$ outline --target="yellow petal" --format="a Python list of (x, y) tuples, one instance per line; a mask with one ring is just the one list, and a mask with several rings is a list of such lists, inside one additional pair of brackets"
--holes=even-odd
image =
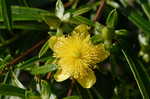
[(60, 82), (65, 80), (69, 78), (71, 75), (63, 70), (59, 70), (55, 73), (54, 77), (57, 82)]
[(85, 88), (90, 88), (95, 84), (96, 80), (96, 78), (94, 73), (90, 68), (87, 72), (88, 75), (82, 78), (78, 78), (77, 80), (79, 84), (80, 83), (81, 86)]
[(57, 36), (53, 36), (48, 40), (49, 46), (52, 50), (54, 46), (57, 41), (58, 37)]
[(101, 52), (99, 54), (100, 62), (105, 60), (110, 54), (109, 52), (105, 50), (104, 44), (100, 44), (96, 46), (99, 48), (99, 52)]

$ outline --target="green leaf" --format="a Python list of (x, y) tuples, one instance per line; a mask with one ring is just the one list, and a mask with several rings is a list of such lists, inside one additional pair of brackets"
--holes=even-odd
[(97, 44), (102, 42), (103, 40), (101, 35), (99, 34), (95, 34), (97, 35), (92, 36), (91, 40), (93, 44)]
[(78, 16), (91, 10), (92, 8), (88, 6), (89, 7), (84, 7), (77, 10), (72, 13), (73, 15), (74, 16)]
[(114, 10), (112, 10), (109, 14), (107, 18), (106, 23), (108, 27), (114, 28), (117, 23), (118, 19), (118, 14), (115, 8)]
[[(48, 11), (36, 8), (23, 7), (19, 6), (14, 6), (10, 7), (12, 8), (12, 19), (14, 23), (13, 28), (16, 29), (22, 29), (37, 30), (48, 30), (49, 28), (50, 27), (55, 28), (59, 27), (61, 21), (60, 20), (60, 19), (53, 14), (48, 12)], [(0, 23), (0, 28), (2, 29), (6, 29), (7, 27), (3, 24), (1, 25)], [(0, 22), (3, 22), (4, 20), (2, 15), (0, 13)], [(42, 25), (38, 25), (44, 21), (46, 22), (48, 26), (45, 26), (44, 24)], [(29, 24), (31, 23), (36, 23), (34, 24)], [(33, 21), (35, 22), (30, 22)], [(21, 22), (22, 21), (24, 22)], [(26, 21), (28, 22), (25, 22)], [(18, 25), (19, 24), (21, 25)], [(27, 24), (29, 25), (26, 25)]]
[(94, 22), (84, 17), (80, 16), (75, 16), (71, 18), (70, 21), (71, 23), (78, 24), (86, 24), (92, 26), (94, 26)]
[(36, 93), (31, 90), (30, 91), (26, 91), (25, 95), (25, 99), (41, 99), (41, 97), (39, 93)]
[(64, 12), (65, 10), (63, 4), (61, 0), (57, 0), (56, 5), (56, 16), (61, 19), (62, 17), (63, 19)]
[(17, 87), (24, 89), (26, 88), (23, 86), (23, 85), (18, 79), (14, 72), (12, 72), (13, 79), (14, 83), (16, 86)]
[(18, 0), (21, 5), (25, 6), (29, 6), (27, 0)]
[(36, 64), (33, 64), (40, 61), (45, 61), (49, 60), (51, 62), (55, 59), (50, 56), (40, 58), (36, 56), (37, 57), (33, 57), (23, 62), (24, 63), (17, 64), (17, 68), (23, 70), (23, 69), (27, 69), (32, 67)]
[(25, 91), (26, 90), (19, 88), (9, 85), (4, 84), (0, 84), (0, 95), (14, 96), (25, 97)]
[(104, 99), (102, 96), (95, 87), (92, 87), (91, 90), (96, 94), (97, 98), (98, 99)]
[(150, 4), (148, 0), (138, 0), (140, 5), (141, 5), (142, 8), (145, 13), (149, 19), (150, 21)]
[(41, 98), (44, 99), (50, 99), (51, 93), (50, 85), (45, 81), (43, 79), (41, 82)]
[(120, 10), (123, 14), (123, 15), (127, 16), (127, 17), (132, 23), (133, 21), (133, 25), (134, 23), (138, 28), (142, 29), (144, 33), (148, 33), (149, 35), (150, 31), (150, 27), (149, 29), (150, 25), (150, 22), (144, 18), (144, 17), (139, 14), (139, 11), (135, 10), (131, 8), (126, 9), (124, 8), (125, 9), (120, 9)]
[(39, 55), (39, 58), (45, 54), (49, 48), (48, 41), (43, 45), (43, 46), (40, 51), (38, 57)]
[(45, 22), (49, 27), (49, 28), (56, 29), (60, 26), (61, 22), (62, 21), (58, 18), (54, 16), (44, 16), (44, 18), (43, 18)]
[[(149, 75), (147, 70), (140, 60), (137, 59), (137, 63), (138, 63), (137, 69), (140, 75), (143, 82), (143, 83), (146, 87), (147, 92), (150, 92), (150, 75)], [(149, 96), (150, 98), (150, 95)]]
[[(49, 12), (49, 11), (36, 8), (25, 7), (21, 6), (11, 6), (12, 12), (12, 20), (15, 21), (43, 21), (43, 18), (46, 16), (58, 18), (53, 14)], [(0, 22), (3, 22), (4, 21), (1, 14), (0, 15)]]
[(84, 5), (79, 7), (81, 8), (73, 9), (69, 9), (67, 12), (71, 13), (73, 16), (78, 16), (87, 12), (100, 5), (100, 2), (95, 2), (91, 3)]
[[(21, 23), (23, 22), (16, 22), (18, 23), (14, 23), (13, 28), (16, 29), (30, 30), (36, 30), (40, 31), (44, 30), (48, 30), (50, 28), (45, 24), (43, 24), (35, 22), (27, 22)], [(0, 23), (0, 29), (7, 29), (7, 27), (3, 24)]]
[[(149, 93), (146, 89), (146, 85), (144, 85), (144, 83), (142, 79), (142, 76), (140, 74), (142, 73), (139, 73), (143, 70), (141, 68), (139, 71), (137, 67), (139, 66), (135, 66), (135, 64), (132, 59), (128, 56), (127, 55), (124, 51), (123, 49), (122, 51), (124, 56), (130, 68), (135, 79), (139, 89), (143, 98), (144, 99), (149, 99), (149, 94), (147, 93)], [(149, 84), (149, 82), (146, 83)]]
[(129, 34), (129, 31), (125, 29), (121, 29), (119, 30), (115, 30), (115, 34), (120, 35), (125, 35), (125, 36)]
[(6, 26), (8, 30), (12, 30), (12, 23), (11, 12), (11, 8), (8, 0), (0, 0), (1, 8), (1, 13), (2, 11), (1, 15), (2, 13), (2, 17)]
[(46, 64), (46, 65), (38, 67), (36, 67), (32, 68), (31, 73), (33, 74), (37, 74), (35, 75), (39, 74), (43, 74), (54, 71), (57, 69), (57, 65), (55, 64)]
[(69, 96), (64, 98), (62, 99), (82, 99), (78, 96)]

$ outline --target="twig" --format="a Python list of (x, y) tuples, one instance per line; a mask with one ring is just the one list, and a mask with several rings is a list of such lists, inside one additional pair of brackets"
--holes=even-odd
[(74, 83), (74, 79), (73, 81), (72, 79), (70, 87), (68, 91), (67, 96), (71, 96), (73, 88)]
[(98, 21), (100, 18), (104, 10), (106, 3), (105, 5), (105, 0), (101, 0), (100, 3), (100, 5), (96, 13), (96, 15), (93, 20), (94, 21)]
[(34, 51), (34, 50), (38, 48), (43, 44), (45, 44), (43, 43), (47, 40), (42, 40), (36, 44), (31, 48), (27, 50), (27, 51), (23, 53), (19, 56), (13, 60), (8, 64), (6, 64), (6, 70), (3, 71), (0, 71), (0, 74), (3, 74), (4, 72), (5, 71), (5, 72), (11, 67), (16, 64), (20, 61), (23, 59), (21, 58), (23, 58), (27, 55)]
[(23, 59), (21, 58), (23, 58), (27, 55), (34, 51), (34, 50), (38, 48), (43, 44), (44, 44), (45, 40), (42, 40), (36, 44), (31, 48), (27, 50), (27, 51), (23, 53), (19, 56), (13, 60), (8, 64), (7, 63), (7, 67), (9, 67), (17, 63), (21, 60)]
[(51, 72), (49, 72), (48, 74), (47, 72), (46, 79), (49, 80), (51, 76)]

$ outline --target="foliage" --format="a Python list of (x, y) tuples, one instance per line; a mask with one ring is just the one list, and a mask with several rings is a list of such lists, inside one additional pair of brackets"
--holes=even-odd
[[(0, 99), (142, 99), (150, 99), (150, 10), (150, 0), (0, 0)], [(52, 40), (50, 46), (48, 42), (51, 36), (55, 36), (70, 35), (74, 28), (81, 24), (87, 24), (90, 28), (91, 40), (93, 44), (104, 43), (106, 49), (110, 52), (110, 56), (104, 61), (97, 64), (95, 71), (97, 81), (93, 87), (87, 89), (82, 87), (72, 78), (59, 83), (54, 79), (54, 75), (59, 67), (54, 56), (53, 51), (49, 48), (56, 42)]]

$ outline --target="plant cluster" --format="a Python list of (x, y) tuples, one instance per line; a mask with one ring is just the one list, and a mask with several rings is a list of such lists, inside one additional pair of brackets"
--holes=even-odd
[(143, 99), (150, 99), (150, 22), (150, 0), (41, 0), (0, 0), (0, 99)]

